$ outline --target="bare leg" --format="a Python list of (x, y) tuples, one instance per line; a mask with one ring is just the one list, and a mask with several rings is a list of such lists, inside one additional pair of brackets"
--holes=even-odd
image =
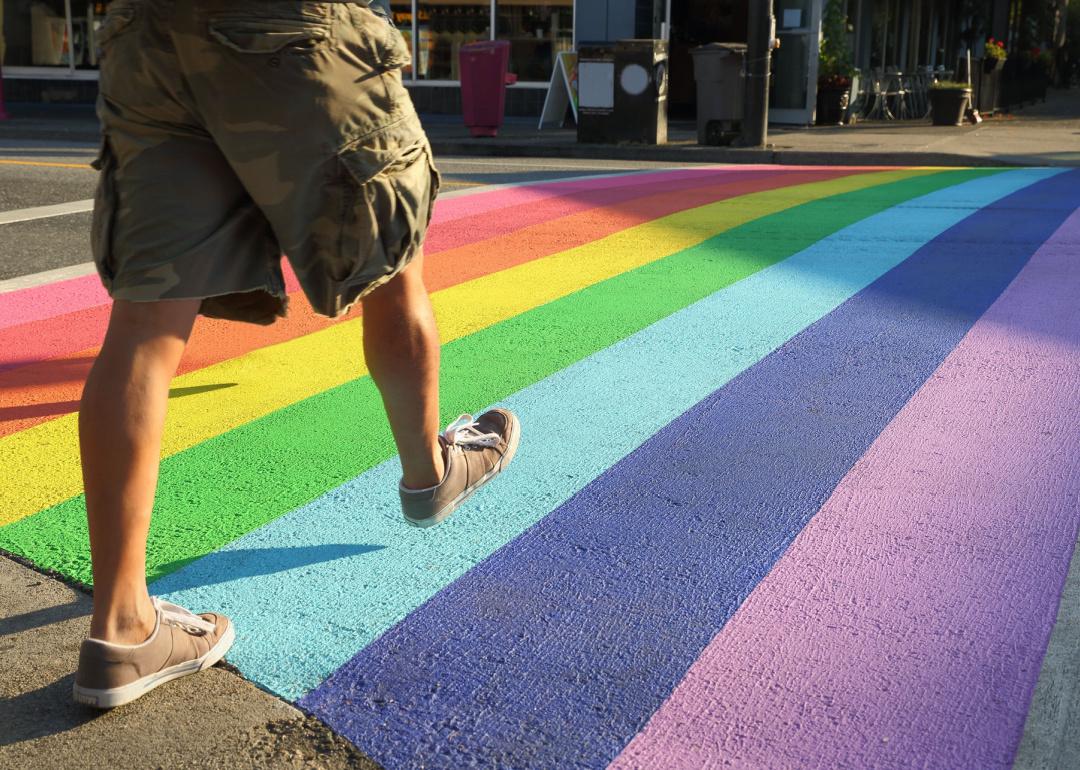
[(439, 376), (440, 350), (438, 333), (428, 293), (423, 280), (423, 259), (420, 255), (391, 281), (373, 292), (363, 300), (364, 350), (369, 370), (380, 391), (403, 466), (403, 483), (407, 488), (421, 489), (437, 485), (443, 477), (443, 456), (438, 442), (439, 426)]
[(175, 373), (199, 307), (198, 299), (147, 303), (115, 301), (105, 342), (84, 388), (79, 419), (80, 439), (94, 578), (94, 610), (91, 623), (91, 637), (121, 644), (139, 643), (151, 635), (155, 620), (145, 580), (146, 545), (158, 476), (161, 443), (170, 382)]

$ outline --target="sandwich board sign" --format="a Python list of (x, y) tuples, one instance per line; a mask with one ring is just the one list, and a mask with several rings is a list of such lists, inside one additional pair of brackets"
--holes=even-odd
[(540, 121), (539, 128), (564, 125), (567, 106), (570, 105), (575, 122), (578, 120), (579, 95), (578, 88), (578, 56), (576, 52), (561, 52), (557, 56)]

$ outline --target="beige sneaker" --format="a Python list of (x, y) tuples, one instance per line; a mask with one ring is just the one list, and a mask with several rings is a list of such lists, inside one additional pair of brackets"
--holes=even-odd
[(441, 438), (446, 466), (442, 482), (437, 486), (420, 490), (413, 490), (400, 486), (399, 490), (405, 519), (409, 524), (419, 527), (431, 527), (443, 521), (470, 496), (504, 469), (512, 460), (517, 450), (520, 437), (520, 425), (517, 417), (506, 409), (493, 409), (474, 420), (471, 415), (463, 415), (448, 427)]
[(83, 641), (73, 691), (74, 701), (103, 709), (113, 708), (131, 702), (158, 686), (172, 680), (210, 667), (224, 656), (234, 642), (234, 627), (227, 617), (215, 614), (196, 615), (185, 609), (153, 597), (152, 601), (157, 614), (156, 628), (145, 642), (135, 645), (121, 645), (90, 638)]

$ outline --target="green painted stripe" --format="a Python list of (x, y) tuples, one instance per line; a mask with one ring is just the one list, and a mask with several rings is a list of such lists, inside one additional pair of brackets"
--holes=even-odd
[[(819, 240), (862, 219), (921, 195), (997, 172), (993, 170), (959, 170), (907, 178), (898, 171), (896, 181), (863, 190), (827, 197), (735, 227), (700, 245), (603, 282), (444, 346), (442, 372), (443, 415), (446, 419), (494, 403), (755, 272), (803, 250)], [(292, 510), (393, 456), (395, 450), (377, 391), (370, 377), (363, 377), (225, 433), (164, 461), (148, 551), (148, 577), (159, 578)], [(80, 496), (0, 529), (0, 547), (85, 584), (91, 582), (84, 498)], [(815, 183), (827, 190), (838, 182)]]

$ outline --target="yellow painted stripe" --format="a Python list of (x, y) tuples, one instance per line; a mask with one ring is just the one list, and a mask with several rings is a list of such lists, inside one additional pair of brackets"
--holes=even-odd
[(29, 161), (0, 159), (0, 165), (43, 167), (66, 168), (89, 170), (94, 170), (89, 162), (80, 164), (57, 162), (35, 161)]
[[(656, 219), (590, 243), (436, 292), (432, 298), (443, 342), (453, 341), (603, 280), (683, 250), (741, 224), (818, 199), (930, 173), (926, 171), (906, 170), (862, 174), (737, 197)], [(286, 406), (366, 374), (359, 318), (309, 335), (255, 351), (176, 378), (173, 385), (189, 394), (170, 402), (162, 454), (166, 457)], [(0, 439), (0, 527), (80, 494), (82, 487), (77, 441), (77, 415), (69, 415)], [(233, 383), (235, 387), (198, 392), (200, 388)]]

